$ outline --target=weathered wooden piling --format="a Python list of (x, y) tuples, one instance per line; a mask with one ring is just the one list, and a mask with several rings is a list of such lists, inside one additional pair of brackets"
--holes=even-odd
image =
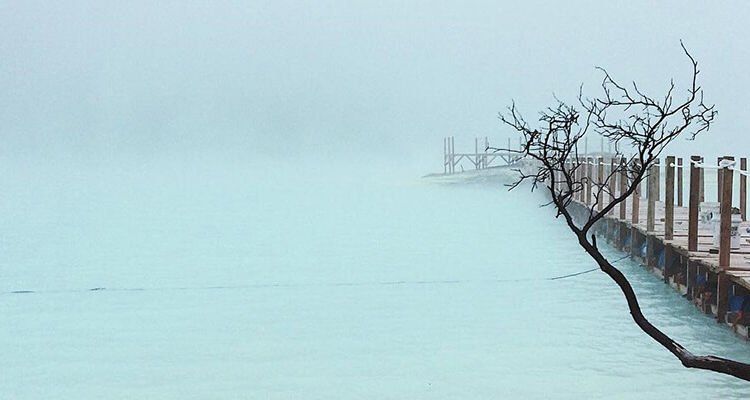
[[(621, 157), (620, 164), (620, 175), (619, 179), (620, 183), (619, 188), (619, 195), (622, 196), (626, 192), (628, 180), (626, 159)], [(621, 201), (619, 209), (619, 219), (625, 222), (626, 218), (626, 201)]]
[[(704, 202), (705, 200), (705, 171), (704, 167), (699, 169), (700, 175), (699, 184), (700, 182), (699, 191), (699, 202)], [(700, 157), (699, 161), (702, 165), (705, 161), (704, 157)]]
[(655, 161), (655, 168), (653, 172), (655, 176), (654, 195), (657, 202), (661, 200), (660, 191), (661, 169), (660, 159), (657, 158)]
[(597, 209), (598, 213), (602, 211), (604, 202), (602, 198), (602, 193), (603, 193), (602, 189), (604, 184), (604, 158), (600, 156), (597, 159), (597, 193), (596, 197)]
[[(617, 179), (617, 175), (615, 172), (615, 159), (614, 157), (610, 159), (609, 179), (609, 183), (608, 187), (609, 193), (609, 201), (612, 202), (614, 201), (616, 196), (615, 191)], [(614, 212), (614, 208), (609, 211), (610, 216)]]
[[(639, 181), (636, 186), (635, 190), (632, 196), (631, 218), (631, 222), (634, 226), (639, 223), (640, 203), (641, 185)], [(640, 166), (633, 160), (634, 166), (634, 170)]]
[(669, 241), (673, 240), (674, 234), (674, 177), (675, 169), (674, 164), (675, 160), (675, 156), (668, 156), (666, 160), (665, 201), (665, 240)]
[(592, 202), (592, 179), (593, 175), (592, 171), (593, 167), (592, 162), (593, 164), (593, 158), (586, 157), (586, 167), (586, 204), (591, 206)]
[(658, 166), (654, 165), (650, 167), (648, 176), (647, 180), (648, 184), (647, 215), (647, 232), (653, 232), (655, 227), (655, 213), (656, 191), (658, 186), (657, 181), (657, 177), (654, 171), (658, 170)]
[(744, 174), (747, 170), (747, 158), (743, 157), (744, 158), (740, 158), (740, 171), (742, 172), (740, 175), (740, 210), (742, 218), (742, 221), (747, 221), (747, 176)]
[(683, 158), (677, 158), (677, 207), (683, 207)]
[[(719, 260), (719, 266), (725, 268), (729, 266), (730, 262), (731, 241), (730, 243), (732, 204), (732, 193), (733, 173), (727, 165), (720, 169), (722, 186), (721, 188), (720, 213), (721, 217), (720, 224), (720, 237)], [(726, 156), (722, 158), (728, 163), (734, 161), (734, 157)]]
[(697, 251), (698, 237), (698, 211), (700, 199), (701, 177), (701, 173), (702, 169), (695, 164), (700, 161), (701, 157), (697, 156), (692, 156), (690, 166), (690, 184), (688, 230), (688, 251)]
[[(723, 188), (722, 179), (723, 181), (723, 168), (719, 168), (717, 171), (717, 200), (720, 204), (722, 202)], [(723, 157), (719, 157), (717, 160), (717, 165), (718, 167), (721, 163)]]

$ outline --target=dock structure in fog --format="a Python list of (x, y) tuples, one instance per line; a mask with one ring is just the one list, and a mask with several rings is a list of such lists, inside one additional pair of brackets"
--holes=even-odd
[(454, 136), (444, 137), (444, 147), (443, 158), (444, 174), (452, 174), (456, 172), (456, 167), (462, 165), (460, 164), (464, 159), (475, 169), (484, 169), (496, 166), (511, 165), (519, 161), (522, 157), (520, 153), (511, 149), (511, 140), (508, 138), (508, 147), (506, 151), (490, 150), (488, 138), (484, 137), (483, 141), (475, 137), (473, 153), (455, 153), (455, 140)]
[[(747, 158), (740, 158), (738, 164), (732, 156), (721, 157), (716, 164), (706, 162), (702, 157), (694, 156), (685, 162), (680, 158), (671, 156), (654, 165), (636, 192), (620, 204), (599, 222), (595, 228), (598, 235), (606, 238), (615, 247), (629, 254), (702, 311), (715, 317), (718, 322), (727, 324), (742, 337), (749, 340), (750, 312), (750, 240), (747, 235)], [(614, 172), (626, 159), (606, 159), (602, 157), (585, 157), (569, 161), (578, 185), (584, 189), (577, 192), (569, 206), (572, 215), (585, 220), (601, 210), (601, 201), (597, 202), (595, 197), (607, 195), (613, 198), (625, 190), (628, 176)], [(707, 177), (716, 177), (716, 186), (704, 182)], [(605, 189), (592, 194), (592, 186)], [(707, 196), (717, 201), (705, 202)]]
[[(614, 208), (595, 225), (596, 235), (606, 239), (614, 247), (625, 252), (705, 313), (713, 316), (718, 322), (727, 324), (739, 335), (750, 341), (750, 225), (747, 221), (747, 158), (719, 157), (714, 164), (699, 156), (693, 156), (689, 159), (669, 156), (656, 162), (633, 194)], [(572, 215), (584, 222), (602, 210), (602, 206), (626, 191), (630, 177), (624, 172), (627, 158), (603, 152), (589, 154), (566, 161), (574, 181), (570, 184), (583, 189), (575, 191), (569, 206)], [(454, 174), (460, 162), (466, 160), (477, 169), (488, 168), (492, 162), (511, 166), (522, 160), (521, 152), (511, 149), (510, 139), (506, 150), (490, 150), (486, 137), (481, 152), (479, 139), (475, 139), (475, 153), (455, 153), (454, 137), (445, 137), (444, 142), (444, 174)]]

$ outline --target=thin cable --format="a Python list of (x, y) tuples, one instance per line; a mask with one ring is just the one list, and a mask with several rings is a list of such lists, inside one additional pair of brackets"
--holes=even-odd
[[(17, 290), (6, 292), (0, 292), (0, 295), (23, 294), (54, 294), (100, 292), (127, 292), (182, 291), (215, 290), (233, 290), (279, 288), (324, 287), (369, 286), (403, 286), (436, 285), (483, 283), (527, 282), (536, 281), (551, 281), (569, 278), (593, 272), (600, 269), (598, 267), (587, 270), (560, 276), (542, 278), (479, 280), (419, 280), (409, 281), (405, 280), (399, 281), (355, 282), (343, 282), (312, 284), (279, 283), (261, 284), (237, 285), (181, 287), (126, 288), (113, 288), (97, 287), (86, 289), (54, 290)], [(612, 262), (614, 264), (630, 256), (626, 255)]]
[[(566, 275), (549, 278), (546, 279), (548, 280), (558, 280), (567, 278), (581, 275), (596, 271), (601, 269), (598, 267), (588, 270), (584, 271), (570, 274)], [(630, 255), (626, 255), (610, 263), (614, 264), (626, 258), (630, 257)]]

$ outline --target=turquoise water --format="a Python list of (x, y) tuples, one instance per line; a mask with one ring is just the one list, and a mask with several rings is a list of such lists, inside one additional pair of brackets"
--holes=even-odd
[[(271, 167), (235, 159), (197, 159), (97, 163), (5, 160), (0, 200), (2, 228), (0, 277), (0, 394), (9, 399), (80, 398), (198, 399), (215, 398), (310, 399), (659, 398), (743, 398), (750, 394), (750, 384), (710, 373), (688, 370), (636, 328), (615, 285), (598, 272), (558, 281), (547, 279), (594, 267), (549, 208), (539, 208), (543, 197), (522, 190), (507, 193), (496, 178), (470, 184), (440, 184), (392, 169), (347, 171), (333, 167)], [(696, 310), (648, 272), (625, 260), (619, 264), (633, 281), (648, 318), (691, 349), (750, 361), (750, 346)]]

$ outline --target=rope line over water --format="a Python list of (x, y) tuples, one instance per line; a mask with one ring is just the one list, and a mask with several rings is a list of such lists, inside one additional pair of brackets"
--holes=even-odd
[[(260, 289), (275, 288), (333, 287), (376, 286), (408, 286), (483, 283), (525, 282), (540, 281), (555, 281), (574, 277), (590, 273), (601, 269), (597, 267), (590, 269), (560, 276), (541, 278), (500, 279), (470, 280), (413, 280), (358, 282), (343, 282), (310, 284), (280, 283), (235, 285), (168, 287), (114, 288), (97, 287), (85, 289), (55, 290), (17, 290), (5, 292), (0, 292), (0, 295), (39, 294), (55, 294), (101, 292), (142, 292), (220, 290)], [(612, 262), (614, 264), (630, 256), (626, 255)]]

